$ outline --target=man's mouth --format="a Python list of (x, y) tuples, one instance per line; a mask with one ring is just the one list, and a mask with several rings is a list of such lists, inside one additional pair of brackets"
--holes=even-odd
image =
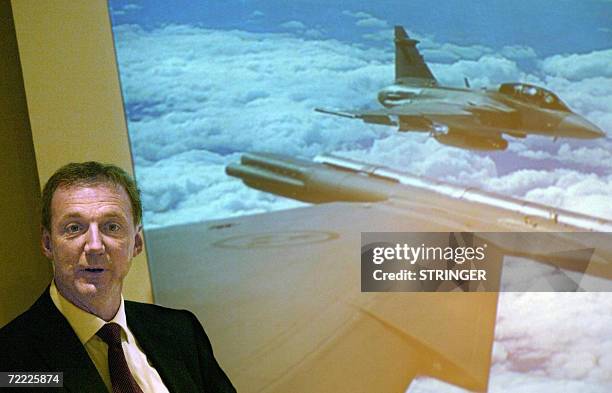
[(102, 268), (85, 268), (84, 271), (92, 273), (100, 273), (104, 271), (104, 269)]

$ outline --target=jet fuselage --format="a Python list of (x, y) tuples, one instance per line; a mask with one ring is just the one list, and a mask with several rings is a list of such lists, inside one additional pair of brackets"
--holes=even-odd
[[(433, 123), (447, 124), (449, 133), (460, 128), (471, 134), (483, 136), (505, 133), (515, 137), (522, 138), (529, 134), (537, 134), (546, 136), (585, 139), (599, 138), (605, 135), (599, 128), (582, 117), (574, 113), (552, 93), (540, 87), (524, 84), (504, 84), (498, 89), (475, 89), (435, 86), (437, 87), (414, 86), (403, 84), (395, 84), (382, 89), (378, 94), (378, 100), (386, 108), (400, 107), (413, 104), (417, 102), (441, 107), (445, 105), (462, 107), (466, 113), (462, 114), (445, 113), (441, 111), (435, 115), (423, 115), (436, 120), (431, 122), (424, 121), (423, 117), (412, 115), (403, 115), (392, 116), (401, 131), (414, 131), (431, 132), (434, 137), (441, 134), (440, 129), (430, 125)], [(507, 86), (515, 87), (526, 90), (531, 89), (535, 92), (534, 96), (519, 94), (513, 95), (503, 92)]]

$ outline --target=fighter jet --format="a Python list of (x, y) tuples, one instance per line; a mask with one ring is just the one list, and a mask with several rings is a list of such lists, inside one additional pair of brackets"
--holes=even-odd
[(526, 83), (504, 83), (492, 89), (471, 89), (466, 78), (464, 88), (440, 86), (416, 47), (419, 41), (410, 38), (402, 26), (395, 26), (395, 83), (378, 92), (378, 100), (385, 108), (378, 110), (363, 110), (339, 111), (317, 108), (318, 112), (356, 119), (369, 123), (398, 127), (398, 131), (427, 132), (440, 143), (466, 149), (483, 150), (505, 150), (509, 142), (503, 138), (504, 134), (521, 139), (531, 134), (567, 138), (592, 139), (606, 136), (602, 130), (571, 110), (559, 97), (547, 89)]

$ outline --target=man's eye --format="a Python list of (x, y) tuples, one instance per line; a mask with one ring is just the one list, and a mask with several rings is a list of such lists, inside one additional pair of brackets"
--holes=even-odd
[(81, 226), (77, 224), (71, 224), (67, 226), (66, 227), (66, 232), (72, 234), (80, 232)]
[(121, 228), (121, 226), (119, 224), (115, 223), (110, 223), (106, 225), (108, 231), (111, 232), (118, 232)]

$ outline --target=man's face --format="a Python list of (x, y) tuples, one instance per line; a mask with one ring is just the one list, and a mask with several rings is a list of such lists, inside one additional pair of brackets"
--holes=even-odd
[(141, 252), (143, 244), (141, 231), (133, 222), (131, 205), (128, 195), (122, 187), (110, 184), (59, 187), (54, 193), (51, 203), (51, 226), (50, 231), (43, 229), (42, 246), (44, 255), (53, 261), (55, 283), (62, 295), (79, 307), (86, 309), (91, 302), (119, 302), (123, 281), (130, 268), (132, 258)]

